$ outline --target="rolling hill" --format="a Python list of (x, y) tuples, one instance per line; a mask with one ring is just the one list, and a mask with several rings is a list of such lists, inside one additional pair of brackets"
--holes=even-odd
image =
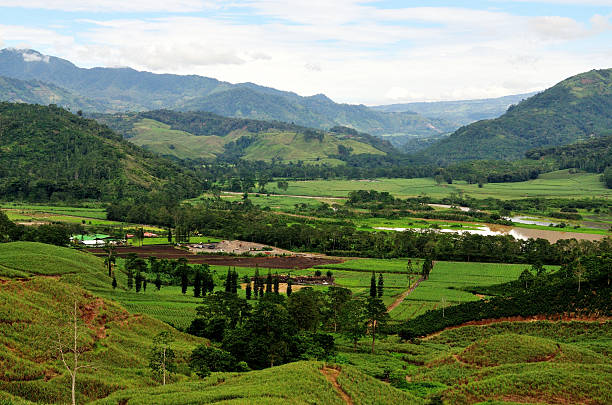
[(80, 68), (66, 60), (41, 54), (33, 50), (2, 49), (0, 53), (0, 75), (21, 80), (37, 80), (59, 86), (77, 95), (85, 95), (96, 103), (83, 110), (98, 112), (115, 112), (169, 109), (188, 111), (203, 110), (226, 116), (283, 121), (325, 130), (338, 124), (376, 135), (426, 136), (449, 132), (456, 128), (440, 120), (432, 120), (412, 112), (390, 113), (376, 111), (362, 105), (338, 104), (321, 94), (305, 98), (294, 93), (281, 91), (249, 83), (233, 84), (195, 75), (187, 76), (142, 72), (127, 68)]
[(269, 161), (273, 159), (296, 162), (340, 164), (343, 157), (340, 153), (356, 155), (362, 154), (383, 155), (393, 150), (392, 146), (378, 138), (357, 132), (348, 128), (334, 127), (332, 131), (326, 132), (275, 121), (229, 118), (205, 112), (178, 112), (167, 110), (159, 110), (147, 112), (108, 115), (94, 113), (92, 117), (116, 130), (131, 142), (157, 153), (182, 159), (197, 159), (212, 160), (219, 157)]
[(179, 198), (197, 194), (201, 189), (201, 182), (191, 172), (183, 170), (174, 164), (124, 140), (105, 126), (100, 125), (95, 121), (82, 118), (58, 107), (22, 104), (0, 103), (0, 194), (5, 198), (22, 199), (38, 201), (81, 199), (91, 199), (107, 201), (138, 195), (150, 191), (168, 191)]
[(497, 119), (480, 121), (461, 128), (451, 135), (425, 150), (425, 154), (439, 161), (449, 161), (479, 159), (517, 159), (530, 149), (564, 145), (591, 138), (612, 134), (612, 69), (595, 70), (566, 79), (551, 88), (528, 99), (508, 109), (506, 113)]

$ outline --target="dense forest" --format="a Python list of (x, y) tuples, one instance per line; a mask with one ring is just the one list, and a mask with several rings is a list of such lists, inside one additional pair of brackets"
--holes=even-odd
[(557, 162), (559, 169), (575, 168), (594, 173), (603, 173), (608, 167), (612, 166), (612, 135), (606, 137), (596, 138), (574, 144), (549, 148), (532, 150), (526, 153), (526, 158), (534, 160), (551, 159)]
[(519, 159), (523, 153), (531, 149), (569, 144), (588, 137), (610, 135), (612, 124), (612, 69), (587, 72), (567, 79), (551, 88), (509, 108), (505, 114), (497, 119), (480, 121), (461, 128), (424, 152), (438, 161), (449, 161), (479, 159)]
[(126, 141), (106, 127), (92, 120), (88, 120), (53, 105), (47, 107), (23, 104), (0, 103), (0, 195), (6, 198), (36, 201), (58, 201), (91, 199), (109, 201), (132, 197), (153, 191), (162, 192), (177, 199), (196, 195), (202, 190), (202, 183), (190, 170), (186, 170), (169, 161), (158, 157)]

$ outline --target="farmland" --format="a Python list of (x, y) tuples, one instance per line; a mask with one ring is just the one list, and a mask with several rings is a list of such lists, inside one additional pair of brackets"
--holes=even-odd
[(346, 180), (331, 180), (289, 181), (289, 188), (285, 191), (277, 189), (275, 185), (269, 185), (270, 190), (279, 194), (332, 197), (346, 197), (349, 192), (363, 189), (389, 192), (394, 196), (404, 198), (425, 195), (436, 198), (447, 197), (453, 193), (457, 194), (461, 193), (469, 195), (475, 198), (487, 198), (512, 199), (530, 197), (547, 197), (579, 198), (586, 195), (595, 197), (608, 198), (612, 197), (612, 190), (606, 189), (598, 174), (582, 173), (571, 174), (566, 170), (543, 174), (537, 179), (524, 182), (510, 183), (494, 183), (486, 184), (480, 189), (477, 184), (468, 184), (462, 181), (457, 181), (452, 184), (437, 184), (433, 178), (398, 179)]

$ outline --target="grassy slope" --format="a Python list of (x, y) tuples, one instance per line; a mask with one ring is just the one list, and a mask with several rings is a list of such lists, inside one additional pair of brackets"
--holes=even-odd
[(170, 125), (150, 119), (141, 119), (134, 123), (134, 137), (128, 138), (130, 142), (163, 155), (171, 155), (181, 158), (194, 158), (213, 159), (222, 153), (224, 145), (243, 136), (257, 136), (257, 141), (246, 149), (245, 159), (252, 160), (269, 160), (275, 157), (280, 157), (287, 161), (321, 161), (336, 164), (341, 162), (328, 156), (338, 154), (338, 145), (342, 144), (353, 149), (353, 154), (383, 154), (385, 153), (363, 142), (347, 139), (342, 139), (326, 134), (322, 142), (316, 140), (306, 141), (303, 134), (287, 131), (269, 130), (254, 134), (241, 130), (233, 131), (225, 136), (197, 136), (188, 132), (170, 129)]
[(394, 336), (379, 341), (375, 356), (368, 353), (370, 342), (366, 339), (361, 341), (355, 353), (346, 346), (342, 354), (346, 362), (371, 375), (379, 377), (388, 374), (393, 385), (420, 396), (440, 395), (448, 404), (473, 404), (482, 402), (503, 404), (518, 403), (544, 403), (551, 404), (574, 403), (608, 404), (612, 398), (612, 391), (607, 383), (612, 377), (612, 322), (559, 322), (540, 321), (536, 322), (505, 322), (482, 326), (468, 326), (445, 331), (438, 335), (414, 344), (401, 342)]
[[(231, 404), (323, 404), (341, 405), (345, 403), (320, 371), (324, 364), (313, 362), (298, 362), (268, 369), (241, 374), (231, 373), (216, 373), (202, 382), (174, 384), (147, 390), (131, 390), (117, 393), (96, 403), (103, 404), (114, 404), (126, 399), (132, 404), (175, 404), (179, 403), (204, 404), (214, 403)], [(347, 365), (342, 370), (338, 382), (343, 389), (350, 394), (354, 404), (387, 404), (392, 403), (419, 404), (424, 402), (408, 393), (393, 388), (362, 373)]]
[[(47, 403), (65, 403), (69, 401), (69, 378), (53, 347), (58, 332), (64, 337), (69, 337), (67, 322), (69, 318), (70, 305), (74, 300), (78, 302), (81, 331), (80, 345), (85, 349), (82, 359), (87, 364), (95, 365), (95, 369), (83, 369), (78, 378), (78, 401), (82, 402), (104, 397), (118, 389), (156, 385), (148, 368), (148, 355), (154, 335), (164, 330), (171, 331), (176, 340), (173, 344), (181, 368), (185, 370), (187, 357), (200, 339), (180, 333), (161, 322), (146, 316), (131, 314), (114, 302), (94, 297), (86, 290), (53, 279), (36, 276), (25, 280), (3, 280), (0, 292), (0, 362), (3, 372), (0, 381), (0, 393), (6, 393), (28, 400)], [(68, 258), (63, 257), (54, 264), (58, 268), (69, 266)], [(178, 374), (171, 378), (175, 381), (185, 380), (186, 376)]]
[(567, 170), (546, 173), (536, 180), (514, 183), (495, 183), (485, 184), (483, 188), (478, 188), (478, 185), (459, 181), (452, 184), (437, 184), (432, 178), (400, 179), (352, 180), (333, 180), (291, 181), (286, 192), (276, 189), (275, 183), (267, 186), (270, 191), (283, 194), (296, 195), (342, 197), (347, 196), (350, 191), (369, 189), (389, 192), (397, 197), (412, 197), (424, 194), (433, 197), (443, 197), (462, 192), (476, 198), (482, 198), (493, 197), (503, 199), (512, 199), (528, 197), (555, 197), (578, 198), (589, 196), (608, 198), (612, 198), (612, 190), (604, 187), (603, 183), (599, 181), (599, 175), (587, 173), (570, 174)]

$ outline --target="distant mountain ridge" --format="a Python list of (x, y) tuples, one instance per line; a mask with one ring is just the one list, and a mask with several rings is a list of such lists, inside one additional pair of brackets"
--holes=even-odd
[(423, 151), (424, 154), (440, 162), (449, 162), (461, 160), (492, 159), (503, 159), (508, 160), (521, 158), (527, 150), (565, 145), (592, 138), (612, 135), (612, 69), (605, 69), (586, 72), (569, 78), (544, 91), (509, 108), (507, 112), (499, 118), (481, 121), (465, 126)]
[(441, 119), (451, 123), (460, 127), (480, 120), (497, 118), (506, 112), (511, 105), (516, 104), (538, 93), (536, 92), (521, 94), (511, 95), (495, 98), (430, 102), (416, 102), (376, 106), (372, 108), (379, 111), (390, 112), (397, 112), (412, 111), (431, 119)]
[(429, 119), (412, 112), (391, 113), (376, 111), (362, 105), (338, 104), (323, 95), (303, 97), (293, 93), (256, 85), (252, 83), (233, 84), (195, 75), (185, 76), (142, 72), (129, 68), (79, 68), (67, 60), (42, 54), (33, 50), (2, 49), (0, 53), (0, 75), (21, 80), (36, 80), (59, 86), (77, 95), (84, 95), (95, 102), (90, 112), (117, 112), (168, 109), (187, 111), (206, 111), (226, 116), (281, 121), (321, 129), (327, 129), (338, 125), (345, 126), (378, 136), (389, 135), (409, 137), (424, 137), (450, 132), (456, 128), (440, 119)]

